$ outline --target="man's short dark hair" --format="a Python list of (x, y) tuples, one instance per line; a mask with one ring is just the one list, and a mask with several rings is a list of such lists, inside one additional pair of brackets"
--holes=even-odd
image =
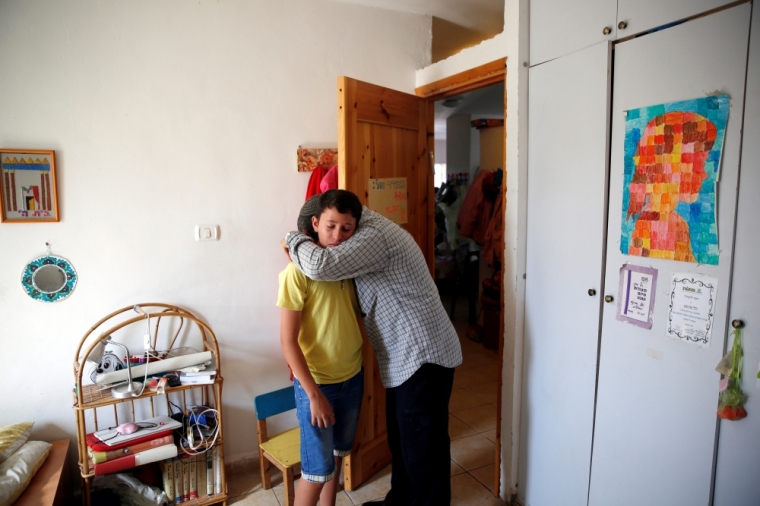
[(318, 241), (318, 235), (312, 225), (312, 217), (321, 214), (319, 205), (320, 195), (314, 195), (305, 202), (300, 211), (297, 223), (297, 229), (302, 233), (309, 236), (313, 240)]
[(333, 208), (342, 214), (346, 214), (350, 213), (356, 220), (358, 225), (362, 212), (362, 205), (358, 197), (350, 191), (338, 189), (333, 189), (324, 193), (319, 196), (319, 209), (316, 215), (319, 218), (324, 211), (329, 208)]

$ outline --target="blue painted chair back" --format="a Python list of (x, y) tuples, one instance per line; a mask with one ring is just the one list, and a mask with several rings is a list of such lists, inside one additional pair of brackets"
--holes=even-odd
[(256, 396), (254, 402), (257, 420), (262, 420), (275, 415), (291, 410), (295, 408), (294, 385), (285, 388)]

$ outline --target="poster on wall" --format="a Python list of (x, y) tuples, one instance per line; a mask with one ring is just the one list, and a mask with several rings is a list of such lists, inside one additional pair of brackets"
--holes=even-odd
[(668, 319), (666, 332), (668, 336), (679, 340), (704, 347), (709, 347), (711, 332), (713, 325), (717, 285), (717, 279), (694, 273), (673, 273), (671, 280), (670, 300), (668, 311)]
[(716, 212), (716, 190), (731, 99), (724, 94), (701, 98), (634, 109), (626, 111), (621, 239), (621, 252), (628, 255), (665, 259), (704, 264), (717, 265), (719, 258)]
[(11, 222), (29, 223), (38, 222), (59, 222), (56, 175), (55, 150), (0, 149), (0, 222)]
[(657, 269), (629, 264), (624, 264), (620, 270), (620, 280), (619, 287), (617, 320), (626, 322), (647, 329), (652, 329), (653, 315), (658, 273)]
[(408, 217), (407, 178), (393, 178), (369, 179), (368, 189), (368, 208), (382, 215), (398, 224), (404, 224), (408, 222)]

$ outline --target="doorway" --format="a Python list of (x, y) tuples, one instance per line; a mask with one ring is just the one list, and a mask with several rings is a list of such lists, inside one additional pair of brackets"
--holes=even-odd
[(464, 361), (457, 369), (449, 408), (452, 466), (452, 491), (459, 485), (483, 486), (494, 496), (499, 496), (500, 461), (501, 383), (504, 325), (502, 267), (505, 185), (505, 60), (502, 59), (418, 89), (416, 94), (427, 98), (429, 115), (428, 136), (436, 188), (435, 278), (445, 307), (460, 338)]

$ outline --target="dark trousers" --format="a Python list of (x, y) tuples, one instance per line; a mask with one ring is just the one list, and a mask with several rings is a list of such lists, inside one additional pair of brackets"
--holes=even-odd
[(448, 431), (448, 406), (453, 385), (454, 369), (432, 364), (425, 364), (400, 386), (386, 390), (386, 413), (388, 440), (392, 456), (391, 489), (384, 500), (387, 506), (441, 506), (450, 504), (451, 498), (450, 471), (450, 441)]

